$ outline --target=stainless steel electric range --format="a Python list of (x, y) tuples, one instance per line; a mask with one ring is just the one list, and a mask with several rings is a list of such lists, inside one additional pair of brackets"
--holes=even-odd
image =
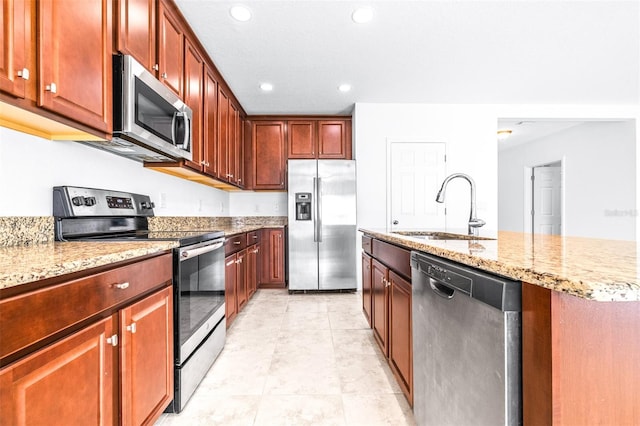
[(165, 411), (180, 412), (183, 408), (223, 348), (226, 336), (225, 302), (224, 235), (223, 231), (149, 231), (148, 217), (154, 216), (154, 205), (149, 196), (124, 192), (80, 187), (61, 186), (53, 188), (53, 214), (55, 218), (55, 235), (57, 241), (113, 241), (158, 240), (178, 242), (179, 246), (173, 250), (174, 330), (175, 389), (173, 401)]

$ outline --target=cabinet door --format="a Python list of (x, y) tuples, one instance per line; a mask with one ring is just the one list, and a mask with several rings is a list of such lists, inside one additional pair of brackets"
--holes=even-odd
[(372, 258), (372, 291), (373, 295), (372, 306), (372, 315), (374, 336), (385, 356), (388, 356), (388, 313), (389, 309), (388, 304), (388, 268), (383, 264)]
[(225, 181), (229, 181), (229, 177), (228, 158), (230, 134), (229, 129), (229, 97), (222, 88), (219, 88), (218, 93), (218, 129), (217, 150), (218, 178)]
[(229, 132), (228, 142), (227, 159), (228, 181), (235, 184), (237, 179), (237, 167), (238, 165), (236, 161), (239, 154), (239, 129), (236, 122), (239, 120), (239, 111), (237, 106), (233, 102), (229, 102), (228, 132)]
[(39, 83), (38, 104), (42, 107), (98, 130), (106, 132), (111, 132), (112, 50), (111, 1), (103, 0), (39, 0), (39, 25), (38, 34), (39, 56)]
[(404, 394), (411, 405), (413, 405), (413, 395), (412, 391), (413, 387), (412, 328), (412, 293), (411, 284), (393, 271), (389, 271), (389, 278), (390, 285), (389, 304), (389, 361), (392, 369)]
[(158, 16), (159, 22), (158, 58), (159, 68), (159, 80), (176, 93), (179, 97), (183, 97), (183, 58), (184, 60), (183, 40), (184, 32), (177, 18), (173, 13), (170, 6), (163, 0), (159, 2), (159, 12)]
[(285, 272), (284, 259), (285, 252), (284, 243), (284, 229), (264, 229), (262, 240), (266, 246), (263, 251), (262, 262), (262, 274), (260, 284), (266, 287), (285, 287), (285, 279), (284, 270)]
[(284, 121), (267, 121), (259, 122), (257, 121), (253, 123), (252, 140), (253, 149), (252, 156), (254, 189), (276, 189), (285, 190), (285, 185), (286, 157), (285, 152), (284, 125)]
[(218, 92), (217, 82), (210, 69), (205, 68), (205, 94), (203, 110), (203, 150), (204, 172), (209, 175), (215, 177), (217, 176), (217, 113), (217, 90)]
[(31, 43), (31, 26), (32, 22), (30, 2), (23, 0), (3, 0), (0, 6), (0, 44), (2, 48), (0, 55), (0, 90), (14, 96), (21, 98), (25, 97), (27, 80), (35, 78), (34, 70), (28, 66), (28, 48)]
[(236, 253), (225, 257), (225, 294), (226, 320), (227, 326), (228, 328), (235, 317), (238, 311), (237, 309), (236, 280), (237, 274)]
[(257, 278), (258, 268), (258, 261), (260, 250), (260, 244), (254, 244), (247, 249), (246, 266), (247, 297), (247, 299), (250, 299), (257, 289), (257, 284), (258, 276)]
[(119, 0), (117, 14), (118, 18), (117, 43), (118, 51), (132, 56), (154, 75), (158, 69), (158, 65), (156, 61), (156, 0)]
[(235, 184), (241, 188), (244, 188), (245, 184), (244, 171), (244, 134), (243, 130), (244, 128), (243, 121), (240, 115), (239, 107), (237, 107), (234, 112), (234, 122), (236, 138), (235, 143), (236, 148), (233, 160), (235, 163)]
[(244, 307), (248, 300), (248, 295), (246, 277), (247, 279), (246, 268), (246, 264), (247, 250), (245, 249), (237, 253), (236, 258), (236, 289), (237, 299), (238, 313)]
[(372, 274), (371, 265), (372, 257), (365, 253), (362, 253), (362, 297), (363, 311), (368, 322), (370, 327), (372, 326)]
[(288, 121), (287, 126), (287, 155), (289, 159), (312, 159), (316, 158), (316, 148), (317, 142), (315, 126), (315, 121), (305, 121), (298, 120), (294, 121)]
[(318, 158), (323, 159), (351, 159), (351, 139), (349, 122), (342, 120), (336, 120), (330, 121), (320, 120), (318, 123)]
[(122, 380), (121, 387), (122, 397), (121, 401), (122, 421), (123, 425), (133, 425), (152, 424), (157, 420), (173, 397), (173, 295), (171, 286), (160, 291), (120, 311), (121, 361), (121, 370)]
[(12, 425), (45, 425), (54, 423), (64, 425), (113, 425), (118, 423), (117, 410), (117, 348), (106, 342), (116, 333), (113, 319), (109, 317), (29, 356), (20, 361), (0, 370), (0, 410), (3, 424)]
[(192, 161), (185, 161), (186, 165), (196, 170), (201, 171), (204, 164), (203, 155), (203, 108), (204, 86), (203, 78), (204, 66), (204, 62), (200, 54), (187, 38), (185, 38), (184, 79), (185, 83), (184, 92), (184, 101), (192, 109), (192, 124), (191, 128), (192, 140)]

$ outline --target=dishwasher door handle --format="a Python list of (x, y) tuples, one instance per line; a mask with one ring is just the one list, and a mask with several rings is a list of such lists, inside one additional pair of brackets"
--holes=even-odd
[(429, 284), (434, 293), (438, 294), (437, 295), (446, 299), (452, 299), (455, 292), (455, 290), (434, 279), (429, 276)]

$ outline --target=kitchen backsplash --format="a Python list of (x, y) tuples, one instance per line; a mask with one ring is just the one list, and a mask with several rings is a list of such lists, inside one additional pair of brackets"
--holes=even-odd
[[(193, 217), (171, 216), (157, 216), (149, 218), (149, 228), (154, 231), (181, 230), (208, 230), (227, 229), (232, 227), (255, 226), (275, 227), (287, 225), (287, 216), (251, 216), (229, 217)], [(0, 217), (0, 247), (50, 243), (54, 241), (54, 217), (50, 216), (37, 217), (23, 216)]]

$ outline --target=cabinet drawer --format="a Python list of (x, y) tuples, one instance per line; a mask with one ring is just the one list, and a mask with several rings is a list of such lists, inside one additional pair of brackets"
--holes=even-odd
[(167, 254), (52, 286), (19, 295), (0, 301), (0, 343), (0, 359), (5, 357), (65, 330), (65, 329), (125, 303), (153, 289), (161, 287), (172, 280), (172, 254)]
[(246, 246), (249, 246), (257, 243), (260, 242), (260, 233), (261, 232), (257, 231), (246, 232)]
[(410, 251), (382, 241), (373, 238), (372, 243), (372, 256), (379, 260), (390, 268), (403, 275), (407, 278), (411, 277), (410, 255)]
[(367, 253), (371, 255), (372, 253), (372, 238), (365, 235), (363, 235), (362, 238), (362, 250)]
[(230, 254), (238, 251), (246, 247), (246, 240), (245, 233), (241, 233), (243, 234), (238, 234), (233, 236), (226, 239), (225, 246), (225, 256)]

